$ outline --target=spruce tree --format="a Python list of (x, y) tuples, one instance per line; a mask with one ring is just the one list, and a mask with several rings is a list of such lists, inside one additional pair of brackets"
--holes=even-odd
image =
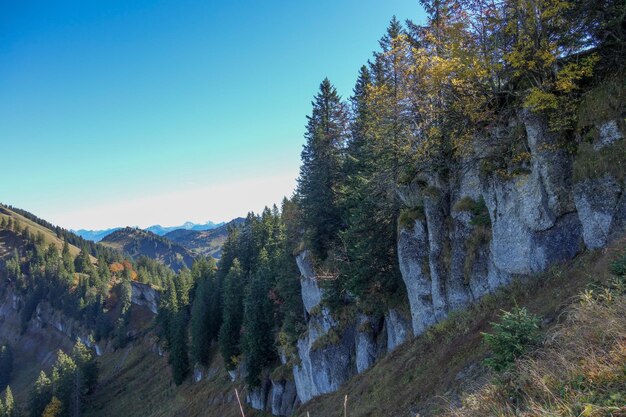
[(71, 412), (75, 407), (75, 400), (78, 388), (76, 382), (78, 371), (76, 364), (72, 358), (64, 353), (63, 351), (59, 350), (58, 353), (57, 360), (53, 369), (52, 378), (54, 389), (54, 395), (60, 401), (62, 411), (60, 415), (65, 416), (71, 416)]
[(245, 330), (242, 343), (243, 347), (243, 352), (246, 358), (247, 376), (247, 381), (252, 387), (260, 384), (260, 375), (264, 368), (271, 364), (275, 357), (273, 330), (274, 315), (273, 306), (269, 299), (269, 291), (273, 276), (270, 266), (270, 261), (266, 250), (262, 249), (258, 261), (258, 269), (251, 281), (245, 297), (243, 326)]
[(312, 112), (308, 119), (307, 129), (305, 134), (306, 144), (302, 152), (302, 162), (297, 190), (303, 213), (303, 224), (306, 231), (307, 242), (315, 255), (323, 259), (335, 242), (342, 223), (338, 200), (338, 190), (342, 179), (341, 170), (343, 153), (347, 132), (347, 111), (337, 92), (328, 79), (324, 79), (320, 86), (320, 90), (314, 99)]
[(4, 412), (6, 417), (18, 417), (19, 412), (15, 404), (11, 388), (8, 386), (6, 387), (4, 405), (5, 410)]
[(172, 368), (173, 379), (176, 385), (181, 385), (189, 371), (188, 343), (187, 322), (187, 314), (185, 310), (180, 310), (174, 315), (173, 319), (170, 323), (171, 328), (170, 333), (172, 338), (169, 357), (169, 362)]
[(45, 372), (41, 371), (39, 376), (34, 385), (30, 393), (29, 402), (29, 413), (30, 417), (41, 417), (41, 416), (45, 409), (52, 399), (53, 392), (52, 389), (52, 381), (47, 376)]
[(13, 355), (11, 347), (7, 344), (0, 346), (0, 391), (7, 387), (10, 382), (13, 369)]
[(219, 340), (220, 350), (228, 371), (234, 369), (237, 363), (236, 358), (241, 353), (240, 346), (240, 334), (243, 316), (242, 312), (243, 308), (242, 304), (243, 298), (243, 273), (238, 259), (235, 259), (225, 279), (223, 297), (223, 321), (219, 333)]

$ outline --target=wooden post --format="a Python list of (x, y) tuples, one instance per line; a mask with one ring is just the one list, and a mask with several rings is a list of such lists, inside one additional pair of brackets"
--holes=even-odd
[(236, 396), (240, 409), (242, 417), (245, 417), (245, 415), (240, 398), (238, 394), (238, 391), (235, 387), (235, 392)]

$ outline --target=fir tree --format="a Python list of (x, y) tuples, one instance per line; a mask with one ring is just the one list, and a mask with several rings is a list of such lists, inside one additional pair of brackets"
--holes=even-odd
[(244, 303), (245, 307), (243, 325), (245, 332), (243, 336), (243, 352), (246, 358), (247, 376), (247, 382), (254, 387), (260, 383), (260, 375), (263, 369), (269, 365), (275, 358), (275, 353), (273, 333), (273, 324), (274, 320), (273, 307), (268, 297), (273, 275), (270, 266), (270, 261), (264, 248), (259, 256), (258, 269), (249, 286)]
[(30, 417), (41, 417), (41, 416), (45, 409), (52, 399), (53, 392), (52, 389), (52, 383), (43, 370), (41, 371), (39, 376), (34, 385), (30, 393), (29, 402)]
[(242, 312), (243, 290), (243, 275), (240, 264), (238, 259), (235, 259), (225, 279), (223, 298), (223, 321), (219, 333), (219, 340), (220, 350), (225, 362), (227, 369), (231, 370), (236, 367), (237, 357), (240, 353), (240, 333), (243, 316)]
[(337, 192), (342, 178), (341, 171), (343, 153), (347, 132), (347, 111), (337, 92), (327, 78), (321, 83), (319, 93), (314, 97), (312, 114), (308, 117), (307, 131), (305, 136), (307, 141), (302, 153), (302, 163), (297, 189), (303, 213), (303, 224), (305, 228), (307, 240), (315, 255), (321, 258), (325, 258), (329, 250), (336, 241), (337, 234), (342, 224)]
[(0, 391), (7, 387), (10, 382), (13, 369), (13, 355), (11, 347), (7, 344), (0, 346)]

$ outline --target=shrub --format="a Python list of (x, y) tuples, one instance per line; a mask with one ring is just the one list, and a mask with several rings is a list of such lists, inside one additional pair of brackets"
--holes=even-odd
[(493, 327), (493, 333), (483, 333), (484, 340), (491, 348), (494, 354), (485, 361), (487, 366), (496, 371), (503, 371), (507, 369), (514, 363), (517, 358), (521, 356), (534, 346), (540, 342), (541, 336), (539, 328), (540, 318), (530, 313), (524, 308), (516, 308), (509, 312), (504, 311), (499, 323), (492, 323)]
[(626, 277), (626, 254), (623, 254), (622, 256), (611, 263), (611, 273), (619, 277)]
[(411, 230), (414, 226), (416, 220), (423, 220), (425, 216), (423, 207), (417, 207), (413, 208), (406, 208), (401, 211), (398, 222), (400, 229), (407, 229)]

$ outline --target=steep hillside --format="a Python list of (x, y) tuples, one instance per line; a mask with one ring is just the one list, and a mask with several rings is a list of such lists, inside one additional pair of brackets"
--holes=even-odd
[[(317, 417), (342, 415), (345, 396), (348, 396), (348, 415), (357, 416), (435, 416), (446, 411), (449, 404), (455, 404), (463, 393), (477, 389), (490, 381), (491, 376), (482, 361), (490, 352), (482, 340), (481, 332), (490, 331), (492, 322), (497, 320), (501, 309), (509, 310), (514, 306), (526, 307), (543, 318), (542, 331), (546, 332), (566, 319), (561, 313), (591, 284), (598, 285), (610, 281), (609, 264), (626, 252), (626, 238), (621, 238), (605, 250), (588, 253), (523, 282), (517, 282), (486, 298), (470, 309), (453, 315), (424, 334), (403, 344), (363, 373), (355, 377), (334, 393), (320, 396), (300, 406), (295, 415)], [(247, 393), (242, 382), (232, 384), (217, 353), (208, 368), (197, 368), (193, 375), (202, 381), (188, 380), (178, 388), (172, 383), (165, 357), (161, 356), (153, 340), (147, 336), (126, 349), (106, 353), (101, 359), (103, 377), (96, 393), (89, 398), (87, 416), (98, 417), (117, 415), (123, 411), (126, 417), (207, 416), (240, 416), (234, 393), (237, 386), (243, 398)], [(243, 405), (247, 416), (259, 415), (248, 404)]]
[(165, 265), (171, 267), (174, 271), (178, 271), (184, 267), (190, 268), (194, 258), (193, 254), (183, 247), (153, 233), (134, 228), (123, 228), (107, 236), (100, 242), (102, 245), (110, 247), (126, 253), (135, 259), (141, 256), (145, 256), (158, 261)]
[(210, 256), (217, 259), (221, 258), (221, 249), (228, 235), (229, 227), (240, 226), (243, 222), (244, 218), (238, 218), (211, 230), (195, 230), (179, 229), (167, 233), (164, 237), (174, 242), (179, 244), (197, 255)]
[[(55, 232), (44, 226), (35, 222), (12, 210), (7, 207), (0, 205), (0, 222), (10, 220), (17, 222), (21, 229), (28, 228), (30, 234), (34, 235), (41, 234), (46, 245), (54, 244), (59, 251), (63, 249), (64, 242)], [(10, 239), (11, 237), (5, 233), (0, 239), (0, 258), (7, 255), (7, 248), (17, 243), (11, 241), (11, 245), (3, 244), (2, 239)], [(69, 247), (70, 252), (74, 257), (80, 252), (79, 248), (70, 244)]]

